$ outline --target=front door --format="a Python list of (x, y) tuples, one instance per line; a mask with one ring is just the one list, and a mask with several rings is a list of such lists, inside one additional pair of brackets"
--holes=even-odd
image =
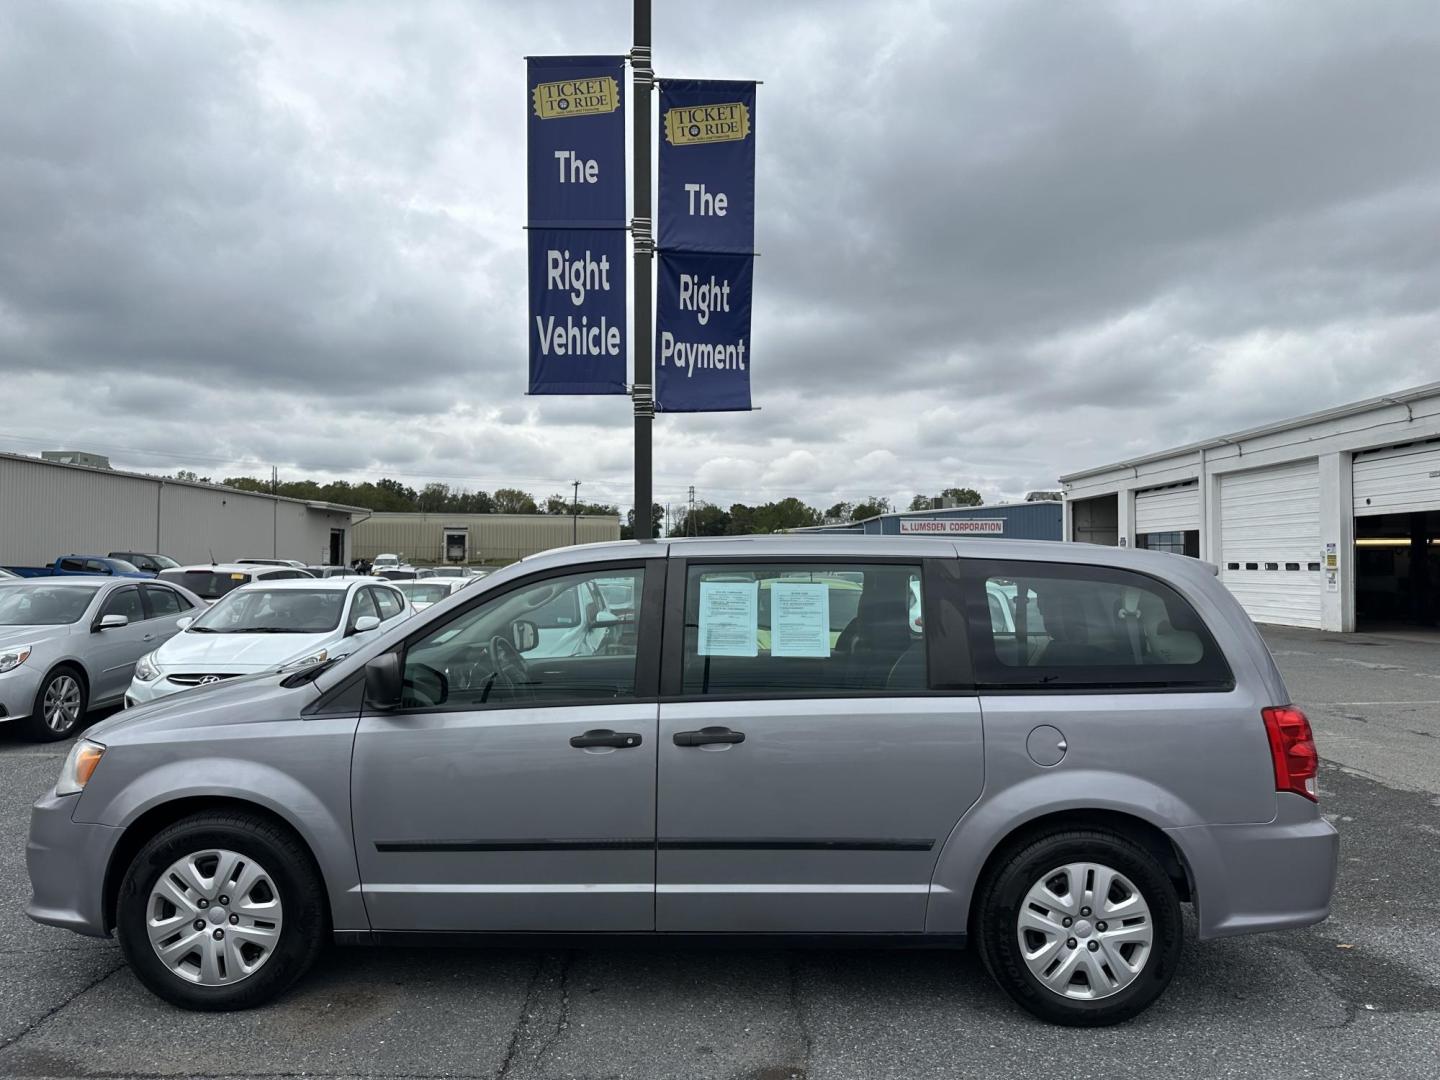
[[(533, 577), (484, 596), (409, 639), (403, 649), (406, 703), (393, 713), (363, 712), (354, 753), (352, 805), (363, 892), (372, 926), (380, 930), (542, 931), (632, 931), (653, 929), (657, 625), (663, 574), (638, 565), (606, 566), (604, 571)], [(529, 658), (539, 637), (531, 615), (570, 593), (588, 594), (596, 578), (629, 578), (639, 596), (648, 575), (654, 600), (613, 625), (613, 634), (577, 639), (568, 654)]]
[(109, 701), (123, 694), (130, 684), (135, 665), (139, 658), (164, 642), (157, 634), (156, 626), (147, 621), (138, 585), (129, 585), (114, 590), (104, 602), (94, 625), (98, 628), (100, 619), (107, 615), (123, 615), (129, 620), (126, 626), (103, 630), (95, 629), (92, 634), (98, 639), (92, 651), (96, 683), (91, 692), (91, 702), (95, 704)]
[(959, 625), (953, 640), (923, 615), (922, 562), (802, 562), (690, 564), (686, 569), (683, 631), (668, 628), (666, 682), (659, 727), (656, 929), (695, 932), (922, 932), (933, 869), (946, 837), (982, 790), (983, 758), (980, 712), (974, 693), (943, 691), (936, 667), (948, 643), (964, 648)]

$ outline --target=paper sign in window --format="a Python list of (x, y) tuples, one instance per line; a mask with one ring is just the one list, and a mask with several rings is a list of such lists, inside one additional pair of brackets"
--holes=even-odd
[(757, 657), (758, 625), (757, 582), (701, 582), (700, 586), (698, 633), (698, 655)]
[(771, 588), (771, 655), (777, 657), (827, 657), (831, 656), (829, 606), (829, 586), (825, 584), (787, 583), (776, 581)]

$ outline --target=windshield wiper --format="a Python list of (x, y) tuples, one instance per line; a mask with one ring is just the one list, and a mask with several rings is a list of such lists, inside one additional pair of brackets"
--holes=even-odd
[(300, 628), (274, 627), (256, 627), (238, 628), (228, 632), (237, 633), (275, 633), (279, 634), (298, 633), (319, 633), (324, 631), (317, 631)]
[(188, 628), (189, 632), (198, 633), (213, 633), (220, 632), (213, 628), (206, 626), (199, 626), (193, 625)]

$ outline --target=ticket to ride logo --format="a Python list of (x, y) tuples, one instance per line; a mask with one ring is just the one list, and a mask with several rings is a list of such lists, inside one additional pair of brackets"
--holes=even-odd
[(537, 84), (532, 93), (535, 115), (541, 119), (597, 115), (613, 112), (619, 107), (619, 96), (616, 80), (609, 76), (571, 79)]
[(728, 141), (741, 141), (750, 134), (750, 117), (748, 107), (742, 102), (715, 105), (679, 106), (668, 109), (665, 115), (665, 133), (667, 141), (674, 146), (694, 145)]

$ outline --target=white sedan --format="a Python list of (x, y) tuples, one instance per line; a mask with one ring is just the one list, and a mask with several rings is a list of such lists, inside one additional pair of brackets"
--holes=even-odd
[(404, 594), (417, 613), (447, 598), (453, 593), (459, 591), (479, 579), (471, 578), (432, 578), (393, 582), (394, 586)]
[(349, 653), (369, 641), (378, 631), (412, 614), (407, 600), (393, 585), (370, 578), (334, 578), (257, 582), (229, 592), (193, 621), (183, 620), (184, 629), (159, 648), (141, 658), (125, 698), (126, 707), (153, 701), (187, 689), (253, 673), (323, 662)]

